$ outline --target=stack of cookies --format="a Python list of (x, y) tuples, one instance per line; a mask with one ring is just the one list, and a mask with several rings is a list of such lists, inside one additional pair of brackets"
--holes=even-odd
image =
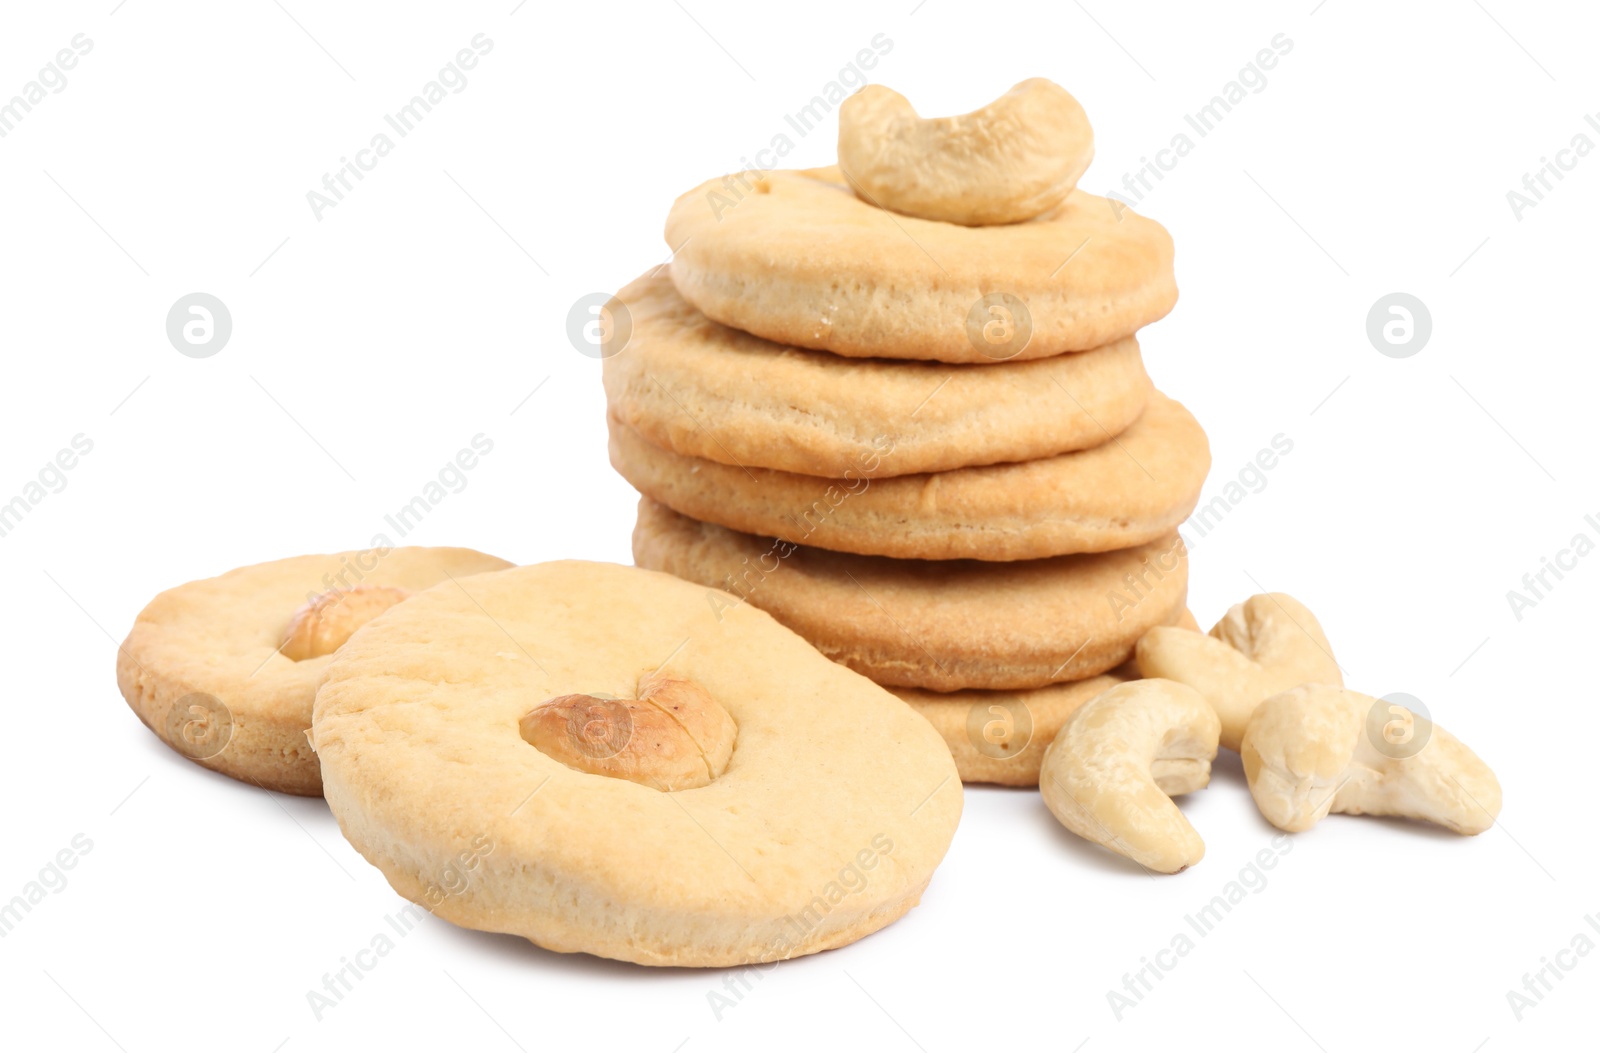
[(895, 93), (871, 86), (842, 106), (838, 168), (741, 173), (706, 183), (676, 201), (665, 229), (674, 261), (626, 286), (609, 305), (612, 339), (603, 361), (613, 467), (643, 494), (633, 543), (636, 563), (703, 584), (714, 610), (747, 602), (768, 611), (825, 653), (890, 689), (929, 719), (950, 745), (963, 780), (1036, 785), (1044, 748), (1077, 705), (1134, 674), (1125, 666), (1139, 637), (1156, 625), (1193, 624), (1186, 611), (1187, 561), (1176, 529), (1194, 507), (1210, 462), (1205, 433), (1181, 404), (1152, 389), (1134, 333), (1169, 312), (1176, 300), (1171, 239), (1161, 225), (1075, 187), (1092, 154), (1092, 136), (1075, 99), (1048, 81), (1029, 81), (973, 115), (924, 121)]

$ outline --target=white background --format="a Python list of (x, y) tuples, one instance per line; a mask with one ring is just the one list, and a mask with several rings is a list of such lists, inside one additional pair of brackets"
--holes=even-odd
[[(764, 5), (703, 0), (627, 5), (201, 3), (14, 5), (0, 34), (0, 98), (15, 92), (79, 32), (94, 48), (0, 144), (4, 406), (0, 500), (10, 500), (78, 432), (95, 447), (0, 545), (8, 683), (1, 899), (9, 899), (79, 833), (94, 847), (0, 945), (1, 1032), (10, 1048), (307, 1050), (450, 1044), (478, 1049), (992, 1048), (1553, 1049), (1592, 1045), (1600, 955), (1585, 956), (1519, 1023), (1506, 999), (1598, 913), (1590, 767), (1599, 722), (1585, 664), (1593, 649), (1600, 557), (1588, 557), (1518, 621), (1505, 596), (1600, 513), (1594, 466), (1596, 157), (1587, 157), (1519, 220), (1505, 195), (1581, 131), (1600, 99), (1585, 5), (1337, 0), (1219, 5), (1074, 3)], [(1502, 824), (1471, 840), (1396, 821), (1334, 817), (1300, 837), (1255, 891), (1118, 1022), (1106, 998), (1272, 840), (1231, 755), (1185, 808), (1208, 844), (1201, 866), (1159, 881), (1072, 838), (1032, 792), (970, 789), (961, 830), (919, 909), (856, 946), (773, 968), (719, 1022), (706, 999), (727, 973), (649, 970), (545, 951), (428, 919), (318, 1023), (305, 998), (402, 903), (342, 839), (321, 801), (274, 796), (206, 772), (169, 752), (131, 716), (114, 687), (114, 646), (148, 598), (174, 583), (289, 554), (361, 547), (479, 431), (495, 448), (407, 543), (471, 545), (523, 563), (572, 556), (628, 562), (634, 494), (607, 466), (598, 367), (566, 338), (568, 307), (667, 258), (660, 231), (673, 196), (790, 133), (794, 167), (831, 162), (835, 122), (799, 138), (785, 122), (880, 32), (894, 43), (871, 77), (906, 93), (924, 114), (966, 112), (1028, 75), (1057, 79), (1086, 105), (1099, 148), (1084, 187), (1103, 193), (1153, 153), (1279, 32), (1294, 49), (1138, 206), (1175, 235), (1181, 301), (1143, 340), (1151, 374), (1205, 423), (1215, 452), (1208, 499), (1280, 432), (1294, 449), (1193, 553), (1192, 607), (1205, 625), (1260, 586), (1292, 592), (1320, 615), (1354, 688), (1412, 694), (1495, 768), (1506, 790)], [(340, 205), (315, 219), (305, 196), (479, 32), (494, 50)], [(230, 307), (234, 334), (215, 358), (183, 358), (164, 333), (169, 306), (201, 290)], [(1402, 290), (1431, 309), (1432, 340), (1411, 359), (1380, 356), (1364, 331), (1371, 304)]]

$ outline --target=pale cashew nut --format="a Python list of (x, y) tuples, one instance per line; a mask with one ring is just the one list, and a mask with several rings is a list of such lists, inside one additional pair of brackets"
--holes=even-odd
[(1203, 788), (1209, 783), (1211, 763), (1218, 749), (1219, 717), (1199, 693), (1182, 684), (1163, 680), (1138, 680), (1116, 686), (1085, 703), (1067, 721), (1043, 755), (1040, 790), (1049, 811), (1074, 834), (1128, 857), (1153, 872), (1176, 873), (1199, 862), (1205, 853), (1203, 841), (1170, 798)]
[(1301, 684), (1314, 683), (1342, 686), (1344, 679), (1321, 626), (1308, 609), (1285, 593), (1258, 594), (1230, 609), (1207, 636), (1181, 628), (1157, 627), (1144, 634), (1135, 648), (1139, 675), (1174, 680), (1196, 688), (1217, 711), (1222, 723), (1221, 746), (1237, 751), (1254, 708), (1264, 699)]
[(615, 699), (582, 694), (560, 695), (541, 704), (523, 716), (518, 727), (522, 738), (541, 752), (571, 768), (591, 774), (623, 779), (664, 792), (704, 787), (724, 773), (731, 759), (738, 727), (729, 713), (703, 686), (691, 680), (657, 672), (639, 679), (636, 699)]
[[(1330, 812), (1416, 818), (1441, 825), (1459, 834), (1477, 834), (1492, 827), (1501, 807), (1501, 788), (1492, 771), (1462, 742), (1426, 718), (1359, 693), (1332, 686), (1307, 684), (1263, 700), (1249, 723), (1240, 752), (1252, 796), (1266, 819), (1290, 833), (1307, 830)], [(1371, 730), (1371, 716), (1379, 707), (1385, 714), (1400, 709), (1422, 744), (1414, 753), (1383, 748)]]
[(1024, 80), (984, 108), (962, 116), (922, 119), (903, 96), (882, 86), (868, 85), (841, 105), (838, 150), (839, 166), (852, 188), (869, 203), (904, 214), (972, 226), (1002, 224), (1032, 219), (1062, 204), (1094, 157), (1093, 132), (1081, 104), (1062, 88), (1045, 78)]

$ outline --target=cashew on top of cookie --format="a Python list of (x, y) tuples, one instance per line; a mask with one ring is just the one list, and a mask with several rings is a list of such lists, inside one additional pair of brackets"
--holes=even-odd
[(853, 189), (869, 203), (908, 215), (972, 226), (1005, 224), (1031, 219), (1056, 207), (1071, 193), (1094, 156), (1093, 133), (1084, 110), (1070, 94), (1046, 78), (1024, 80), (991, 104), (963, 116), (921, 119), (904, 96), (881, 86), (871, 84), (846, 100), (840, 108), (839, 166)]
[(1205, 853), (1203, 841), (1170, 798), (1203, 788), (1209, 784), (1211, 762), (1218, 749), (1219, 717), (1200, 694), (1184, 685), (1164, 680), (1137, 680), (1113, 687), (1083, 705), (1068, 720), (1045, 753), (1039, 783), (1046, 806), (1072, 833), (1128, 857), (1153, 872), (1176, 873), (1199, 862)]
[(583, 694), (560, 695), (532, 709), (520, 721), (521, 738), (548, 756), (578, 771), (628, 780), (663, 792), (707, 786), (728, 768), (738, 728), (728, 711), (695, 681), (656, 672), (639, 678), (637, 699), (615, 699)]
[(334, 589), (319, 595), (295, 612), (284, 632), (279, 649), (284, 656), (297, 662), (334, 653), (362, 626), (409, 596), (410, 591), (401, 587), (359, 584), (347, 589)]
[(1342, 687), (1342, 674), (1320, 625), (1308, 609), (1285, 593), (1259, 594), (1231, 608), (1207, 635), (1176, 627), (1157, 627), (1140, 639), (1135, 652), (1140, 676), (1169, 679), (1194, 687), (1215, 708), (1221, 720), (1221, 745), (1237, 752), (1252, 714), (1262, 700), (1303, 683), (1318, 683)]
[[(1290, 833), (1307, 830), (1330, 812), (1415, 818), (1441, 825), (1459, 834), (1479, 834), (1493, 825), (1501, 806), (1501, 787), (1490, 768), (1451, 733), (1401, 707), (1338, 687), (1308, 683), (1269, 698), (1258, 707), (1243, 738), (1241, 756), (1250, 791), (1265, 818)], [(1403, 742), (1388, 740), (1383, 729), (1399, 716), (1408, 730)]]

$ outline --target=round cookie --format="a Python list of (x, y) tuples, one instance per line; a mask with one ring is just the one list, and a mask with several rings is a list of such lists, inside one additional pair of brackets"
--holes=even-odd
[(869, 461), (884, 435), (893, 441), (895, 454), (877, 474), (897, 475), (1040, 458), (1097, 445), (1126, 429), (1142, 412), (1152, 389), (1133, 336), (1098, 349), (1036, 360), (969, 368), (924, 362), (852, 359), (776, 344), (711, 321), (680, 297), (665, 269), (659, 268), (625, 287), (616, 297), (627, 309), (632, 331), (623, 349), (603, 359), (604, 381), (611, 412), (653, 444), (683, 454), (729, 464), (765, 467), (812, 476), (839, 477)]
[(1069, 716), (1082, 704), (1120, 683), (1139, 677), (1125, 665), (1091, 678), (1022, 691), (971, 690), (941, 693), (912, 688), (889, 689), (929, 722), (947, 743), (963, 783), (981, 783), (1021, 787), (1037, 786), (1044, 753)]
[(142, 610), (117, 655), (117, 679), (124, 698), (142, 722), (179, 753), (208, 768), (267, 789), (310, 797), (323, 792), (318, 763), (306, 739), (315, 694), (335, 650), (353, 630), (412, 593), (448, 580), (513, 566), (508, 562), (466, 548), (399, 547), (296, 557), (242, 568), (163, 591)]
[(745, 601), (765, 610), (834, 659), (882, 684), (945, 691), (973, 688), (1024, 689), (1090, 677), (1127, 661), (1145, 631), (1171, 622), (1184, 608), (1189, 566), (1181, 539), (1175, 533), (1133, 549), (1005, 563), (904, 560), (833, 552), (740, 533), (687, 518), (647, 498), (642, 500), (632, 544), (636, 563), (704, 585), (712, 607)]
[(1194, 507), (1211, 460), (1205, 434), (1186, 408), (1155, 392), (1141, 418), (1114, 440), (1090, 449), (1027, 462), (956, 469), (948, 472), (876, 478), (878, 471), (895, 456), (887, 446), (860, 468), (838, 479), (825, 479), (760, 468), (730, 466), (661, 449), (613, 418), (610, 424), (610, 454), (613, 467), (640, 492), (686, 516), (742, 531), (838, 551), (903, 558), (1007, 561), (1132, 547), (1158, 539), (1176, 529)]
[[(354, 638), (337, 657), (317, 697), (312, 737), (322, 764), (327, 800), (345, 835), (402, 895), (463, 927), (521, 935), (546, 948), (665, 966), (728, 966), (788, 958), (843, 945), (887, 925), (915, 905), (956, 830), (963, 798), (949, 751), (928, 724), (872, 682), (834, 663), (751, 605), (714, 613), (701, 586), (640, 569), (571, 561), (524, 567), (476, 578), (463, 590), (444, 586), (417, 595)], [(698, 786), (674, 781), (681, 761), (697, 752), (705, 763)]]
[(1163, 317), (1176, 303), (1172, 241), (1163, 226), (1105, 198), (1074, 189), (1060, 206), (1033, 220), (1008, 225), (971, 227), (895, 214), (858, 198), (835, 168), (804, 171), (745, 172), (709, 181), (676, 199), (666, 225), (673, 281), (686, 299), (715, 321), (782, 343), (846, 355), (986, 364), (1005, 359), (1032, 359), (1108, 345)]
[[(964, 690), (945, 693), (892, 686), (889, 690), (931, 723), (948, 744), (963, 782), (1023, 787), (1037, 787), (1044, 753), (1069, 716), (1082, 704), (1120, 683), (1140, 678), (1130, 661), (1096, 677), (1023, 691)], [(1199, 631), (1192, 614), (1185, 607), (1172, 624)]]

